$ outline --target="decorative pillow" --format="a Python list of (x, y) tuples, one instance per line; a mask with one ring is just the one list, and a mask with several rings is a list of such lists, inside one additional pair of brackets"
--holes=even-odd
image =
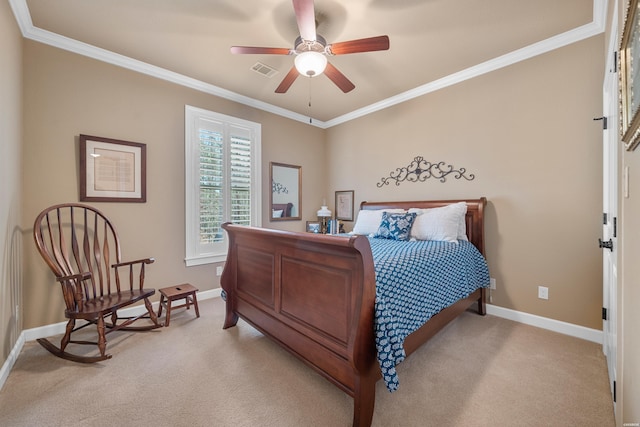
[(396, 213), (404, 213), (404, 209), (382, 209), (380, 210), (360, 210), (357, 217), (352, 233), (354, 234), (367, 235), (371, 235), (376, 234), (382, 220), (382, 216), (383, 212)]
[(278, 218), (282, 217), (283, 211), (284, 210), (272, 210), (272, 218)]
[(411, 237), (420, 240), (433, 240), (455, 242), (460, 238), (466, 240), (466, 230), (465, 217), (467, 208), (466, 203), (462, 202), (438, 208), (424, 209), (411, 208), (409, 212), (418, 214), (411, 230)]
[(390, 213), (385, 211), (382, 215), (382, 219), (376, 235), (373, 237), (405, 241), (410, 240), (410, 234), (412, 227), (417, 215), (416, 213)]

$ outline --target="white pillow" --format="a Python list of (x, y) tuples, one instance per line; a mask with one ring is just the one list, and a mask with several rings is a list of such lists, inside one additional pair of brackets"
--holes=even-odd
[(362, 235), (368, 235), (377, 233), (379, 227), (382, 220), (382, 215), (384, 211), (391, 213), (403, 213), (406, 211), (402, 209), (382, 209), (378, 210), (359, 210), (356, 221), (352, 233)]
[(463, 205), (464, 203), (464, 211), (461, 216), (460, 214), (458, 229), (458, 240), (468, 241), (468, 239), (466, 231), (466, 219), (467, 207), (466, 203), (462, 202)]
[(282, 217), (283, 211), (284, 210), (272, 210), (272, 218), (278, 218)]
[[(424, 209), (413, 208), (408, 210), (418, 214), (412, 227), (410, 237), (419, 240), (433, 240), (455, 242), (460, 238), (466, 241), (466, 230), (465, 217), (467, 208), (466, 203), (462, 202), (438, 208)], [(461, 237), (461, 232), (464, 237)]]

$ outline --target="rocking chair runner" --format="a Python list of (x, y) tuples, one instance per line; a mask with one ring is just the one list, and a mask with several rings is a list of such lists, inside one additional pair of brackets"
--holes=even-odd
[[(34, 238), (39, 252), (60, 283), (66, 308), (65, 317), (69, 319), (59, 348), (44, 338), (36, 340), (46, 349), (58, 357), (81, 363), (92, 363), (111, 358), (111, 354), (106, 354), (106, 335), (117, 330), (144, 331), (162, 327), (148, 298), (155, 294), (155, 289), (144, 289), (145, 266), (154, 262), (153, 257), (122, 263), (119, 238), (113, 225), (100, 211), (90, 206), (76, 203), (67, 203), (49, 207), (38, 215), (34, 224)], [(86, 356), (74, 354), (64, 351), (69, 343), (97, 345), (100, 356)], [(116, 311), (141, 300), (145, 301), (146, 313), (133, 317), (119, 317)], [(92, 324), (97, 326), (98, 342), (71, 339), (71, 334)], [(150, 325), (135, 327), (130, 325), (140, 318), (150, 319)], [(78, 319), (88, 322), (75, 327)], [(122, 282), (119, 274), (125, 273)]]

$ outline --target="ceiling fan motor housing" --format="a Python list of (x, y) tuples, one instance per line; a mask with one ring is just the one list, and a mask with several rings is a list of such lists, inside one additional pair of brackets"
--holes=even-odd
[(303, 40), (299, 35), (296, 39), (294, 43), (295, 48), (294, 49), (297, 54), (311, 51), (325, 54), (329, 53), (326, 50), (326, 41), (321, 35), (317, 35), (315, 40)]

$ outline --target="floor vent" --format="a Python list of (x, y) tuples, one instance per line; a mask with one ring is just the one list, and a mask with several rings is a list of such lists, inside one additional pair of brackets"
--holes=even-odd
[(278, 73), (278, 71), (277, 70), (262, 63), (258, 62), (250, 68), (252, 69), (252, 70), (262, 75), (270, 78), (271, 77)]

